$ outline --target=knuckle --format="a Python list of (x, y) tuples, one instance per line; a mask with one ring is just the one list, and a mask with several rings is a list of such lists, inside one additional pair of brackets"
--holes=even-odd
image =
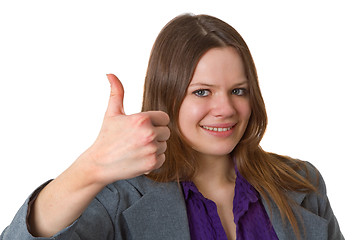
[(136, 147), (147, 147), (151, 149), (152, 149), (154, 140), (155, 140), (156, 135), (155, 135), (154, 131), (150, 130), (147, 130), (147, 131), (139, 133), (135, 143)]
[(146, 161), (146, 170), (152, 170), (156, 168), (157, 164), (157, 159), (155, 154), (150, 154), (152, 155), (149, 155)]
[(156, 137), (156, 133), (154, 129), (151, 124), (151, 120), (149, 116), (146, 114), (140, 113), (135, 115), (134, 115), (132, 120), (133, 122), (133, 126), (137, 133), (140, 146), (141, 145), (145, 145), (153, 141)]
[(133, 121), (135, 126), (140, 127), (141, 127), (148, 124), (148, 123), (152, 121), (151, 120), (149, 116), (150, 115), (148, 115), (144, 113), (140, 113), (133, 115)]
[(152, 142), (148, 144), (148, 153), (153, 154), (155, 154), (158, 150), (158, 146), (153, 142)]
[(153, 128), (149, 128), (151, 129), (147, 129), (147, 130), (144, 134), (144, 138), (149, 142), (151, 142), (155, 140), (156, 136), (156, 134)]
[(155, 140), (156, 136), (155, 132), (151, 129), (147, 129), (149, 130), (144, 131), (140, 134), (139, 143), (139, 144), (145, 146), (143, 145), (148, 145), (149, 148), (152, 149), (157, 146), (152, 146), (154, 145), (153, 141)]

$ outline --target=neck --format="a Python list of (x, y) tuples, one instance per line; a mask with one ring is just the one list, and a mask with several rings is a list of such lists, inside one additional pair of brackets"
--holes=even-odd
[(193, 181), (199, 189), (202, 185), (203, 187), (210, 186), (220, 186), (226, 184), (231, 184), (235, 183), (236, 175), (233, 161), (228, 154), (225, 156), (202, 156), (198, 161), (199, 165), (199, 169), (194, 177)]

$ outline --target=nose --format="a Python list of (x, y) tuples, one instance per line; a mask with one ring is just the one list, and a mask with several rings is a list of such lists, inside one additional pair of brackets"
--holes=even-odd
[(234, 103), (232, 98), (230, 97), (232, 96), (224, 95), (220, 95), (222, 96), (217, 96), (217, 97), (213, 99), (212, 106), (212, 113), (215, 117), (224, 118), (232, 117), (236, 112)]

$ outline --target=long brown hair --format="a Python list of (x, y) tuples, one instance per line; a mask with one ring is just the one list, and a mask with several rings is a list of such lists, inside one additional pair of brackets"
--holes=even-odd
[(191, 147), (186, 144), (178, 126), (179, 110), (196, 67), (199, 60), (209, 49), (213, 48), (230, 46), (235, 48), (243, 60), (249, 84), (249, 94), (252, 113), (246, 130), (242, 138), (232, 153), (241, 174), (265, 199), (269, 204), (269, 197), (273, 200), (280, 210), (282, 218), (288, 218), (297, 236), (300, 237), (299, 228), (285, 191), (291, 191), (308, 192), (316, 190), (307, 178), (302, 177), (297, 171), (301, 168), (307, 170), (302, 162), (267, 152), (261, 149), (260, 142), (265, 132), (267, 121), (267, 116), (258, 81), (255, 65), (248, 47), (243, 39), (237, 31), (229, 25), (221, 20), (207, 15), (195, 15), (185, 14), (175, 18), (162, 29), (155, 42), (150, 56), (148, 68), (145, 80), (142, 111), (159, 110), (167, 112), (171, 120), (169, 125), (171, 136), (167, 143), (166, 160), (162, 167), (149, 175), (153, 180), (161, 182), (191, 180), (197, 170), (196, 153)]

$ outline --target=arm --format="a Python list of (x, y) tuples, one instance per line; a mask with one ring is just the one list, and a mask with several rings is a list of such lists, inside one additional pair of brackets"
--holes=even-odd
[(320, 176), (319, 187), (319, 191), (322, 195), (322, 196), (320, 200), (320, 216), (324, 218), (328, 221), (328, 239), (339, 240), (344, 239), (344, 237), (340, 229), (339, 224), (333, 211), (331, 207), (330, 202), (327, 196), (327, 194), (325, 182), (321, 175)]
[(313, 183), (316, 183), (317, 187), (317, 192), (311, 194), (306, 197), (303, 202), (302, 205), (313, 213), (319, 216), (327, 221), (327, 229), (328, 239), (339, 240), (345, 238), (342, 234), (340, 229), (339, 224), (333, 211), (331, 207), (330, 202), (327, 195), (326, 185), (324, 180), (322, 176), (318, 170), (310, 163), (306, 162), (309, 167), (310, 175)]
[(121, 82), (113, 75), (107, 75), (111, 86), (111, 95), (100, 133), (93, 145), (87, 150), (66, 170), (50, 183), (40, 192), (31, 209), (28, 221), (29, 229), (33, 236), (49, 237), (70, 225), (79, 217), (98, 193), (108, 184), (121, 179), (131, 178), (151, 171), (161, 166), (165, 159), (166, 141), (169, 137), (170, 132), (167, 126), (169, 119), (166, 113), (160, 112), (148, 112), (126, 116), (123, 109), (123, 101), (124, 91)]

